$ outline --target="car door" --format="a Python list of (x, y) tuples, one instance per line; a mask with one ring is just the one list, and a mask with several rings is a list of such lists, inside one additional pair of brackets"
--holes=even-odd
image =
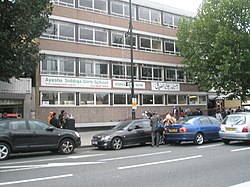
[(143, 125), (141, 121), (133, 121), (128, 127), (126, 138), (127, 145), (128, 144), (138, 143), (142, 142), (144, 136)]
[(208, 117), (211, 122), (213, 128), (212, 137), (214, 139), (220, 138), (219, 137), (219, 131), (221, 126), (221, 122), (217, 119), (213, 117), (210, 116)]
[(12, 144), (13, 150), (14, 151), (28, 151), (29, 145), (31, 140), (31, 136), (32, 136), (28, 128), (27, 129), (27, 124), (25, 119), (21, 120), (17, 120), (9, 121), (9, 122), (6, 129), (5, 129), (4, 133), (9, 139)]
[(150, 120), (146, 120), (142, 121), (142, 127), (143, 133), (142, 142), (151, 142), (151, 131)]
[(207, 116), (203, 116), (205, 117), (201, 117), (199, 120), (200, 126), (201, 131), (204, 133), (205, 137), (205, 139), (211, 139), (215, 138), (215, 135), (217, 131), (218, 133), (218, 128), (213, 124), (211, 122)]
[(43, 122), (35, 120), (29, 120), (29, 125), (30, 131), (32, 134), (31, 142), (30, 147), (31, 150), (49, 150), (53, 148), (56, 148), (60, 137), (57, 129), (52, 127), (50, 129), (50, 126)]

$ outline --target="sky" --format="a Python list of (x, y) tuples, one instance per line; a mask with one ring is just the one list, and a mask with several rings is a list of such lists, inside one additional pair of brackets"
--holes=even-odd
[(184, 10), (191, 11), (189, 12), (197, 13), (197, 8), (198, 10), (200, 3), (201, 5), (202, 0), (150, 0), (150, 1), (166, 5), (177, 8)]

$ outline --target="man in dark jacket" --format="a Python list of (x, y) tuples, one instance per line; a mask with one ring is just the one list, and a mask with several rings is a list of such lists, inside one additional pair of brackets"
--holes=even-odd
[(50, 121), (50, 124), (54, 126), (55, 127), (60, 128), (58, 119), (56, 117), (56, 113), (54, 112)]
[(151, 142), (151, 146), (154, 147), (156, 144), (157, 148), (159, 145), (160, 133), (157, 131), (158, 123), (160, 120), (160, 119), (156, 112), (153, 112), (153, 116), (150, 118), (151, 132), (151, 138), (152, 138)]

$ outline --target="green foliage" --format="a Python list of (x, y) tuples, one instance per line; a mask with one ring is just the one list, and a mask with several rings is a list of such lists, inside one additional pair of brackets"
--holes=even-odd
[(244, 100), (249, 92), (250, 86), (250, 4), (250, 0), (203, 0), (202, 5), (197, 15), (194, 19), (187, 19), (183, 18), (177, 32), (178, 44), (177, 44), (183, 58), (183, 62), (186, 66), (184, 68), (191, 80), (198, 84), (199, 88), (204, 91), (207, 91), (213, 88), (217, 90), (218, 94), (226, 94), (230, 93), (235, 96), (239, 96)]
[(10, 78), (14, 77), (19, 78), (25, 76), (29, 76), (33, 74), (35, 70), (40, 59), (38, 43), (38, 39), (45, 29), (49, 27), (49, 21), (48, 17), (52, 12), (52, 5), (49, 0), (0, 0), (0, 67), (1, 65), (0, 74), (0, 81), (8, 82)]

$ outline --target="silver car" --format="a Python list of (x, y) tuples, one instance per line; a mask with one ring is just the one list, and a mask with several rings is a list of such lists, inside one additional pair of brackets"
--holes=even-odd
[(250, 131), (249, 133), (250, 127), (250, 112), (241, 112), (237, 113), (229, 115), (223, 120), (220, 131), (219, 130), (219, 135), (224, 143), (227, 144), (234, 140), (241, 141), (250, 141)]

